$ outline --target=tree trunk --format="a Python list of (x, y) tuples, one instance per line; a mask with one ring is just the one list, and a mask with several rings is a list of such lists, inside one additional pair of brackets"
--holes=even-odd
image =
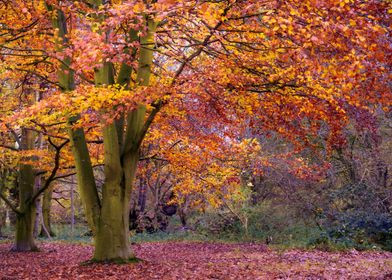
[[(54, 232), (52, 231), (51, 224), (51, 209), (52, 197), (54, 185), (53, 185), (44, 191), (42, 203), (42, 210), (43, 224), (41, 229), (40, 236), (44, 236), (48, 238), (51, 237), (55, 236)], [(47, 233), (49, 233), (49, 237)]]
[[(34, 238), (37, 238), (38, 237), (42, 222), (42, 211), (41, 200), (41, 196), (40, 196), (34, 201), (36, 212), (35, 210), (34, 227), (33, 234)], [(35, 192), (37, 192), (41, 187), (41, 176), (36, 176), (35, 179)]]
[[(100, 218), (95, 237), (95, 249), (93, 259), (97, 261), (128, 261), (134, 259), (135, 256), (130, 247), (129, 236), (129, 225), (130, 199), (131, 186), (125, 186), (124, 176), (129, 180), (134, 179), (138, 160), (138, 151), (136, 151), (128, 162), (127, 166), (131, 168), (126, 169), (121, 166), (121, 162), (118, 160), (117, 153), (113, 153), (116, 160), (111, 161), (111, 156), (105, 153), (105, 184), (103, 188), (102, 201), (102, 208)], [(114, 152), (110, 145), (109, 141), (108, 146), (110, 152)], [(111, 125), (112, 132), (115, 130), (115, 126)], [(112, 137), (112, 141), (116, 141), (116, 137)], [(124, 173), (128, 173), (127, 177)]]
[(138, 197), (138, 210), (142, 213), (144, 212), (146, 207), (147, 189), (147, 184), (145, 179), (144, 178), (140, 178), (139, 192)]
[(102, 207), (102, 212), (95, 236), (95, 243), (94, 260), (99, 261), (126, 261), (134, 258), (134, 255), (130, 248), (129, 237), (128, 215), (124, 216), (124, 202), (121, 196), (119, 180), (116, 182), (107, 183), (105, 187), (106, 191)]
[[(126, 132), (124, 142), (119, 140), (119, 132), (118, 125), (114, 124), (107, 124), (104, 129), (105, 171), (105, 183), (103, 187), (102, 200), (102, 206), (100, 218), (95, 239), (95, 245), (94, 260), (99, 261), (127, 261), (135, 257), (129, 246), (129, 220), (131, 193), (136, 173), (137, 165), (139, 159), (140, 137), (143, 137), (142, 133), (146, 111), (146, 107), (141, 105), (128, 114)], [(154, 36), (156, 24), (149, 22), (149, 31), (147, 35), (140, 40), (144, 47), (140, 52), (138, 75), (137, 76), (137, 82), (142, 85), (148, 85), (151, 71), (151, 67), (153, 55), (153, 51), (150, 45), (154, 43)], [(97, 86), (109, 85), (114, 82), (112, 65), (108, 63), (104, 63), (102, 68), (96, 72), (96, 81)]]
[[(81, 199), (84, 206), (87, 221), (94, 235), (99, 219), (100, 211), (100, 202), (94, 176), (93, 169), (83, 128), (78, 128), (74, 129), (73, 126), (80, 118), (79, 114), (71, 117), (68, 120), (68, 132), (71, 143), (77, 177), (78, 186)], [(67, 28), (66, 17), (62, 10), (56, 9), (55, 15), (52, 19), (53, 28), (58, 29), (58, 37), (56, 41), (56, 47), (59, 52), (64, 50), (68, 40), (67, 36)], [(67, 56), (64, 59), (58, 72), (58, 81), (63, 91), (71, 91), (75, 89), (74, 76), (74, 71), (70, 70), (71, 58)], [(47, 9), (51, 12), (53, 12), (55, 8), (47, 3)]]
[[(141, 142), (145, 134), (144, 121), (146, 110), (146, 106), (140, 105), (138, 108), (129, 113), (126, 119), (126, 132), (123, 138), (125, 123), (122, 119), (112, 124), (104, 124), (103, 134), (105, 155), (105, 183), (102, 189), (102, 200), (98, 195), (94, 178), (93, 170), (83, 128), (72, 129), (72, 124), (77, 121), (78, 115), (69, 120), (70, 126), (69, 132), (75, 163), (79, 189), (89, 224), (93, 230), (95, 243), (94, 260), (99, 261), (127, 261), (134, 256), (129, 245), (129, 223), (130, 201), (132, 186), (135, 176)], [(147, 20), (149, 32), (141, 38), (142, 47), (139, 56), (139, 67), (137, 75), (137, 85), (148, 85), (150, 76), (153, 56), (154, 36), (157, 24), (151, 20)], [(95, 70), (95, 83), (98, 88), (114, 84), (114, 68), (111, 62), (103, 62), (102, 68)], [(61, 10), (57, 10), (57, 17), (53, 17), (53, 27), (59, 29), (59, 39), (56, 44), (59, 51), (65, 49), (66, 35), (66, 22), (64, 14)], [(59, 82), (64, 91), (74, 90), (73, 72), (65, 67), (58, 71)], [(132, 68), (123, 64), (118, 78), (120, 85), (125, 86), (129, 83)], [(138, 39), (136, 31), (131, 31), (131, 38)], [(64, 66), (70, 65), (70, 59), (66, 56)], [(94, 0), (94, 5), (98, 6), (101, 0)], [(53, 6), (48, 6), (48, 10), (53, 10)]]
[[(26, 164), (21, 164), (19, 172), (19, 212), (17, 213), (15, 239), (15, 243), (12, 250), (20, 252), (25, 251), (36, 251), (37, 247), (34, 242), (33, 229), (34, 231), (34, 223), (36, 211), (35, 203), (31, 200), (33, 196), (35, 183), (33, 166)], [(23, 129), (22, 134), (23, 149), (31, 149), (34, 139), (31, 131)]]
[(6, 211), (5, 206), (1, 198), (0, 200), (0, 237), (4, 236), (3, 235), (2, 231), (6, 224)]
[[(12, 201), (18, 201), (19, 193), (18, 187), (17, 176), (16, 172), (12, 175), (14, 175), (10, 181), (9, 184), (9, 191), (8, 189), (9, 196)], [(8, 211), (9, 226), (10, 225), (14, 230), (16, 227), (16, 219), (17, 221), (16, 213), (13, 211)]]
[(35, 212), (34, 225), (33, 234), (34, 238), (37, 238), (40, 233), (40, 229), (42, 225), (42, 210), (41, 199), (39, 196), (35, 201)]
[(135, 177), (136, 168), (138, 160), (139, 150), (133, 150), (122, 160), (118, 139), (116, 124), (109, 124), (104, 129), (105, 168), (105, 183), (103, 187), (102, 200), (102, 206), (100, 218), (95, 238), (95, 245), (94, 260), (99, 261), (127, 261), (135, 257), (130, 247), (129, 238), (129, 211), (131, 186)]
[(37, 251), (38, 249), (34, 241), (33, 231), (34, 227), (35, 208), (31, 203), (29, 209), (25, 209), (24, 213), (20, 214), (17, 214), (16, 225), (15, 239), (15, 243), (11, 251), (21, 252), (30, 251)]
[[(128, 215), (124, 217), (124, 194), (125, 190), (122, 185), (123, 179), (123, 172), (121, 164), (120, 149), (118, 142), (117, 129), (115, 124), (109, 124), (104, 127), (104, 132), (105, 168), (104, 167), (105, 179), (105, 183), (102, 190), (102, 206), (101, 213), (95, 237), (95, 243), (94, 260), (99, 261), (107, 261), (126, 260), (133, 257), (130, 250), (128, 233), (130, 229), (125, 226), (128, 225)], [(103, 72), (106, 70), (103, 67)]]
[(74, 178), (72, 175), (72, 179), (70, 188), (70, 192), (71, 210), (71, 236), (73, 239), (74, 235), (75, 219), (75, 208), (74, 185)]
[(187, 221), (186, 219), (187, 217), (185, 209), (181, 206), (178, 209), (178, 215), (180, 218), (181, 223), (184, 228), (187, 226)]

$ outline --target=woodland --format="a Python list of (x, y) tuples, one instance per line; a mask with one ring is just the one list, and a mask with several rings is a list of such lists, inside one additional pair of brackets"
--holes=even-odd
[(391, 29), (392, 1), (386, 0), (74, 0), (0, 0), (0, 279), (392, 279), (392, 50)]

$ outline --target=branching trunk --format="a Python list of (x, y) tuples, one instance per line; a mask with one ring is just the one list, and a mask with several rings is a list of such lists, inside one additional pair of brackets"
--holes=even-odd
[[(78, 116), (74, 116), (69, 121), (69, 131), (75, 163), (79, 190), (89, 224), (93, 231), (95, 244), (94, 260), (99, 261), (127, 260), (134, 257), (129, 245), (129, 222), (130, 200), (132, 185), (135, 177), (139, 155), (139, 148), (146, 132), (158, 110), (155, 110), (145, 123), (146, 108), (143, 104), (128, 114), (125, 119), (121, 119), (111, 124), (104, 124), (105, 176), (105, 181), (102, 191), (102, 199), (99, 198), (95, 182), (92, 166), (83, 128), (72, 129), (72, 125), (78, 120)], [(142, 47), (139, 54), (139, 66), (137, 76), (137, 85), (148, 85), (151, 73), (151, 68), (153, 56), (154, 36), (157, 24), (151, 20), (147, 20), (148, 28), (147, 34), (140, 39)], [(95, 83), (98, 88), (114, 84), (114, 66), (109, 62), (104, 62), (101, 68), (95, 70)], [(52, 19), (53, 27), (59, 29), (59, 35), (57, 43), (57, 50), (62, 51), (67, 40), (66, 36), (67, 32), (65, 16), (61, 10), (57, 10), (57, 15)], [(73, 71), (69, 70), (70, 59), (66, 58), (58, 73), (60, 86), (66, 91), (74, 90)], [(132, 68), (123, 63), (118, 78), (119, 84), (126, 87), (129, 85)], [(137, 40), (137, 31), (130, 31), (130, 40)], [(97, 6), (101, 1), (95, 0), (93, 4)], [(49, 5), (48, 9), (53, 11), (53, 7)]]
[[(140, 105), (136, 109), (129, 113), (127, 117), (125, 139), (121, 148), (122, 141), (119, 141), (118, 129), (118, 125), (114, 124), (107, 124), (104, 129), (105, 171), (105, 182), (102, 195), (102, 209), (95, 242), (95, 246), (94, 259), (98, 261), (127, 260), (135, 257), (129, 246), (129, 217), (132, 186), (135, 179), (141, 141), (144, 136), (143, 130), (145, 123), (146, 106)], [(153, 56), (153, 50), (150, 45), (154, 43), (154, 36), (156, 27), (156, 23), (148, 21), (149, 30), (146, 36), (141, 39), (141, 43), (143, 47), (140, 53), (137, 82), (142, 85), (148, 85), (151, 72), (151, 68)], [(105, 85), (109, 85), (113, 80), (112, 66), (108, 63), (105, 63), (96, 76), (96, 82), (98, 86)]]

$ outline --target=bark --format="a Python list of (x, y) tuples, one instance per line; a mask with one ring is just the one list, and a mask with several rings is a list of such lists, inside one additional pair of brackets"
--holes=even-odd
[(5, 206), (1, 198), (0, 200), (0, 237), (4, 236), (3, 235), (2, 231), (6, 224), (6, 211)]
[[(72, 150), (74, 158), (76, 170), (76, 174), (79, 192), (85, 210), (85, 214), (89, 225), (94, 235), (96, 229), (96, 225), (98, 224), (100, 215), (101, 207), (92, 167), (91, 161), (83, 129), (81, 128), (74, 130), (70, 126), (69, 131), (69, 135), (71, 140)], [(78, 117), (74, 118), (75, 122)]]
[[(15, 243), (12, 250), (17, 251), (36, 251), (37, 247), (34, 242), (34, 238), (33, 234), (36, 209), (35, 207), (35, 203), (31, 200), (34, 194), (35, 180), (35, 174), (32, 165), (21, 163), (19, 170), (19, 209), (16, 218), (16, 222)], [(24, 150), (32, 149), (34, 142), (33, 132), (22, 128), (22, 137), (21, 141), (22, 145), (21, 149)]]
[[(140, 104), (136, 109), (129, 113), (127, 117), (125, 137), (124, 142), (120, 141), (118, 124), (107, 124), (104, 129), (105, 171), (105, 183), (103, 187), (102, 198), (102, 206), (100, 219), (95, 240), (94, 260), (99, 261), (128, 260), (135, 257), (129, 246), (129, 218), (132, 187), (135, 178), (141, 141), (144, 136), (143, 131), (146, 107)], [(151, 72), (151, 68), (153, 56), (153, 51), (150, 45), (154, 43), (154, 36), (156, 27), (156, 23), (148, 20), (148, 25), (149, 29), (146, 36), (140, 39), (143, 47), (140, 53), (137, 81), (139, 85), (148, 85)], [(114, 82), (113, 73), (113, 66), (109, 63), (104, 63), (102, 68), (96, 74), (96, 81), (97, 86), (109, 85)]]
[(127, 260), (134, 257), (131, 251), (129, 241), (129, 231), (128, 218), (129, 212), (125, 215), (127, 208), (125, 198), (125, 190), (122, 184), (123, 176), (123, 170), (121, 165), (120, 150), (118, 142), (117, 130), (114, 123), (105, 127), (104, 132), (105, 166), (105, 183), (103, 187), (102, 200), (102, 208), (100, 220), (97, 230), (95, 241), (94, 259), (97, 261), (104, 261)]
[(16, 225), (15, 239), (15, 243), (11, 251), (21, 252), (30, 251), (37, 251), (38, 249), (34, 241), (33, 231), (34, 227), (35, 207), (31, 207), (34, 205), (30, 203), (30, 209), (25, 209), (24, 212), (25, 213), (17, 214)]
[(41, 199), (40, 197), (36, 199), (34, 203), (35, 203), (35, 207), (36, 211), (35, 212), (34, 225), (33, 234), (34, 238), (37, 238), (40, 232), (40, 229), (42, 225), (42, 212)]
[(183, 207), (179, 207), (178, 212), (178, 214), (180, 218), (181, 223), (184, 228), (187, 226), (187, 217), (185, 209)]
[[(0, 237), (4, 236), (3, 235), (3, 228), (5, 227), (6, 223), (6, 215), (7, 217), (6, 207), (5, 203), (1, 197), (0, 198)], [(0, 187), (0, 195), (4, 196), (4, 187), (7, 183), (7, 178), (8, 174), (7, 170), (3, 170), (5, 171), (0, 172), (1, 176)]]
[[(93, 169), (83, 128), (74, 129), (73, 125), (81, 118), (77, 115), (69, 118), (68, 123), (68, 133), (71, 143), (75, 164), (78, 186), (81, 199), (84, 206), (87, 220), (92, 232), (94, 233), (99, 220), (100, 210), (100, 202), (93, 172)], [(74, 78), (74, 72), (70, 68), (71, 60), (69, 57), (65, 57), (61, 66), (58, 72), (58, 80), (61, 88), (65, 91), (71, 91), (75, 89)], [(58, 39), (56, 42), (57, 50), (61, 52), (64, 48), (64, 45), (68, 40), (66, 36), (67, 33), (66, 18), (64, 14), (61, 10), (57, 9), (55, 15), (52, 20), (52, 24), (55, 29), (58, 29)], [(54, 8), (51, 5), (47, 5), (48, 10), (52, 12)]]
[(147, 184), (144, 178), (140, 178), (139, 192), (138, 197), (138, 209), (141, 213), (145, 211), (146, 206), (147, 192)]
[(55, 236), (55, 234), (52, 229), (51, 224), (51, 206), (53, 190), (54, 186), (53, 185), (46, 190), (45, 191), (43, 195), (42, 206), (42, 226), (40, 234), (40, 236), (44, 236), (48, 238)]
[[(17, 175), (16, 171), (13, 175), (13, 176), (9, 183), (8, 188), (9, 198), (13, 201), (18, 201), (19, 192), (18, 188)], [(8, 216), (10, 225), (12, 228), (16, 228), (16, 222), (17, 218), (16, 216), (16, 212), (11, 210), (11, 211), (8, 212)]]
[[(105, 157), (105, 181), (102, 191), (102, 199), (99, 198), (96, 186), (90, 157), (83, 129), (72, 129), (72, 125), (78, 120), (78, 116), (72, 117), (69, 121), (69, 131), (75, 163), (78, 185), (88, 222), (93, 231), (95, 244), (94, 259), (98, 261), (111, 261), (120, 260), (125, 261), (134, 257), (129, 245), (129, 225), (130, 197), (139, 157), (139, 148), (148, 127), (144, 121), (146, 110), (145, 105), (141, 105), (126, 116), (126, 120), (121, 119), (112, 124), (104, 124), (103, 132)], [(148, 85), (150, 76), (153, 56), (154, 36), (157, 24), (151, 20), (147, 20), (148, 26), (148, 34), (141, 39), (142, 48), (139, 55), (139, 65), (137, 79), (137, 85)], [(114, 66), (109, 62), (104, 62), (101, 68), (95, 70), (95, 83), (97, 87), (106, 86), (114, 84)], [(66, 91), (74, 89), (73, 72), (69, 70), (70, 58), (65, 58), (64, 63), (58, 73), (60, 86)], [(63, 49), (67, 34), (65, 17), (61, 10), (57, 10), (57, 16), (53, 18), (53, 27), (59, 29), (59, 39), (57, 45), (59, 52)], [(120, 85), (128, 87), (132, 68), (123, 64), (118, 79)], [(130, 37), (136, 39), (137, 32), (131, 30)], [(97, 7), (101, 1), (95, 0), (90, 3)], [(149, 125), (153, 118), (149, 118)], [(126, 131), (123, 137), (125, 125)], [(49, 11), (53, 8), (48, 6)]]
[(71, 208), (71, 234), (72, 238), (74, 237), (74, 233), (75, 219), (75, 206), (74, 189), (73, 178), (72, 176), (72, 181), (70, 190)]
[[(33, 234), (34, 238), (38, 238), (37, 237), (39, 233), (42, 222), (42, 216), (41, 195), (34, 200), (36, 210), (35, 213), (35, 218)], [(35, 177), (35, 192), (39, 192), (38, 191), (41, 187), (41, 178), (42, 177), (39, 176)]]
[[(93, 260), (97, 261), (116, 261), (121, 260), (125, 261), (135, 256), (131, 251), (129, 241), (129, 228), (128, 213), (126, 216), (127, 208), (125, 198), (127, 189), (124, 183), (124, 171), (122, 166), (121, 149), (118, 133), (118, 128), (115, 123), (110, 124), (104, 124), (103, 134), (104, 146), (104, 160), (105, 166), (104, 170), (105, 178), (105, 182), (102, 188), (102, 206), (96, 233), (95, 238), (95, 248)], [(114, 84), (113, 64), (105, 62), (101, 68), (96, 70), (95, 75), (95, 82), (98, 87)]]

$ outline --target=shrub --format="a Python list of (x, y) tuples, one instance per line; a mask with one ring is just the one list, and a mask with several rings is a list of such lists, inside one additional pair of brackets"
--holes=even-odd
[(366, 211), (350, 211), (336, 214), (334, 220), (325, 223), (326, 227), (326, 231), (330, 239), (336, 242), (341, 242), (346, 243), (357, 249), (366, 249), (373, 246), (378, 246), (385, 250), (392, 250), (392, 216), (388, 213), (381, 213)]

